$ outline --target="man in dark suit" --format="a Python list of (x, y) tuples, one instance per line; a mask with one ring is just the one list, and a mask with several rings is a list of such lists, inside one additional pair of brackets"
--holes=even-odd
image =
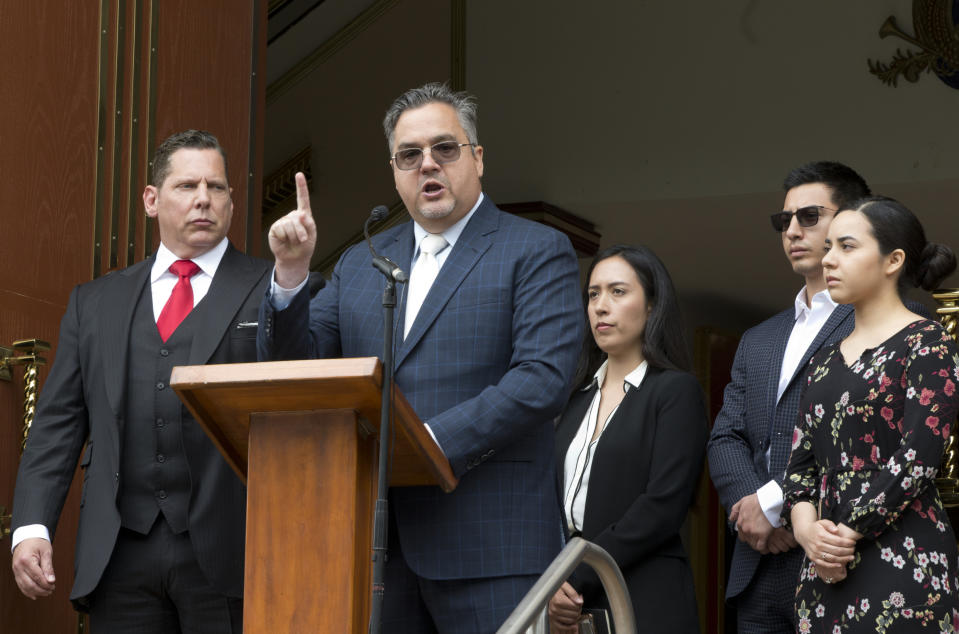
[(871, 192), (863, 179), (849, 167), (835, 162), (815, 162), (793, 169), (786, 178), (783, 212), (772, 215), (774, 228), (781, 236), (783, 247), (794, 271), (806, 280), (792, 307), (747, 331), (740, 341), (731, 372), (731, 381), (725, 390), (723, 406), (715, 422), (707, 448), (712, 479), (738, 533), (726, 594), (727, 599), (736, 604), (740, 634), (755, 633), (793, 632), (793, 600), (803, 554), (790, 532), (779, 524), (783, 498), (780, 487), (788, 461), (799, 402), (803, 369), (819, 348), (847, 337), (854, 325), (852, 307), (836, 305), (827, 294), (821, 263), (828, 225), (839, 210)]
[[(397, 318), (396, 381), (443, 451), (461, 482), (450, 495), (435, 487), (397, 488), (390, 492), (391, 524), (383, 628), (385, 632), (490, 632), (497, 629), (561, 548), (561, 525), (554, 488), (552, 419), (565, 403), (583, 333), (576, 258), (567, 238), (548, 228), (502, 212), (480, 191), (484, 152), (476, 137), (476, 108), (472, 98), (437, 84), (429, 84), (402, 94), (388, 110), (384, 125), (390, 148), (395, 185), (413, 220), (374, 237), (375, 248), (410, 272), (410, 280), (400, 299)], [(258, 344), (263, 358), (342, 357), (380, 356), (382, 350), (382, 276), (372, 266), (367, 245), (351, 247), (339, 261), (330, 282), (310, 304), (303, 289), (316, 234), (304, 178), (297, 174), (298, 208), (272, 226), (269, 239), (276, 258), (275, 284), (264, 303)]]
[(269, 279), (270, 263), (248, 257), (234, 249), (226, 237), (233, 211), (225, 154), (214, 136), (194, 129), (169, 137), (155, 151), (152, 183), (142, 194), (147, 216), (157, 219), (161, 245), (151, 258), (73, 289), (62, 321), (55, 364), (41, 394), (38, 410), (19, 469), (14, 500), (13, 568), (18, 586), (31, 599), (51, 594), (55, 582), (51, 542), (81, 449), (84, 482), (76, 547), (76, 573), (71, 598), (79, 608), (90, 610), (92, 629), (98, 633), (241, 633), (245, 522), (245, 487), (168, 385), (175, 365), (255, 361), (256, 312)]

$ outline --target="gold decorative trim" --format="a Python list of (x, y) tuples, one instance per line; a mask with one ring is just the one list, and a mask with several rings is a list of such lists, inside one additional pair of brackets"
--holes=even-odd
[[(944, 450), (938, 476), (935, 481), (945, 508), (954, 508), (959, 507), (959, 451), (956, 446), (956, 437), (954, 433), (949, 435)], [(936, 290), (932, 295), (938, 305), (936, 312), (942, 325), (950, 337), (957, 340), (957, 326), (959, 326), (959, 289), (951, 289), (945, 288)]]
[(346, 45), (397, 4), (400, 0), (378, 0), (294, 66), (266, 88), (266, 103), (270, 104), (310, 74), (334, 54)]
[(907, 34), (898, 24), (895, 16), (889, 16), (880, 27), (879, 34), (880, 39), (892, 36), (920, 49), (920, 51), (897, 49), (890, 62), (867, 59), (869, 71), (885, 84), (895, 87), (900, 76), (910, 83), (916, 83), (923, 73), (933, 73), (941, 80), (952, 88), (959, 88), (959, 30), (955, 22), (958, 16), (952, 14), (953, 0), (912, 0), (913, 29), (916, 35)]

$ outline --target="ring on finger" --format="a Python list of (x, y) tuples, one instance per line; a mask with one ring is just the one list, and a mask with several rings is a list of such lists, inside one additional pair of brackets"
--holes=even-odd
[(821, 554), (821, 557), (823, 561), (828, 561), (828, 559), (829, 553), (824, 552), (824, 553)]

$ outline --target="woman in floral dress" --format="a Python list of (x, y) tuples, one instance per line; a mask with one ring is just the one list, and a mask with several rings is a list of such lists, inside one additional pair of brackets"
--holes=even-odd
[(926, 242), (921, 225), (910, 211), (892, 199), (870, 198), (837, 215), (829, 227), (823, 268), (832, 299), (855, 306), (855, 330), (841, 343), (822, 349), (810, 362), (784, 488), (785, 500), (783, 516), (806, 553), (796, 594), (796, 619), (798, 632), (959, 632), (959, 556), (955, 537), (934, 481), (959, 405), (959, 348), (939, 324), (912, 313), (902, 304), (902, 294), (909, 285), (932, 290), (957, 266), (955, 256), (947, 247)]

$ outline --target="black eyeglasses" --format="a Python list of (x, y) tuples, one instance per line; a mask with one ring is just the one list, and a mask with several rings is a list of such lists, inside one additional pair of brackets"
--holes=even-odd
[[(467, 146), (474, 147), (474, 143), (459, 143), (455, 141), (445, 141), (432, 145), (429, 149), (433, 160), (439, 164), (454, 162), (461, 157), (461, 147)], [(399, 170), (409, 170), (418, 169), (422, 164), (424, 152), (422, 148), (407, 148), (398, 151), (391, 157), (391, 161)]]
[(836, 211), (836, 210), (817, 205), (801, 207), (794, 212), (783, 211), (771, 214), (770, 218), (774, 230), (781, 233), (787, 230), (793, 216), (795, 216), (800, 227), (810, 227), (816, 225), (821, 215), (822, 210)]

